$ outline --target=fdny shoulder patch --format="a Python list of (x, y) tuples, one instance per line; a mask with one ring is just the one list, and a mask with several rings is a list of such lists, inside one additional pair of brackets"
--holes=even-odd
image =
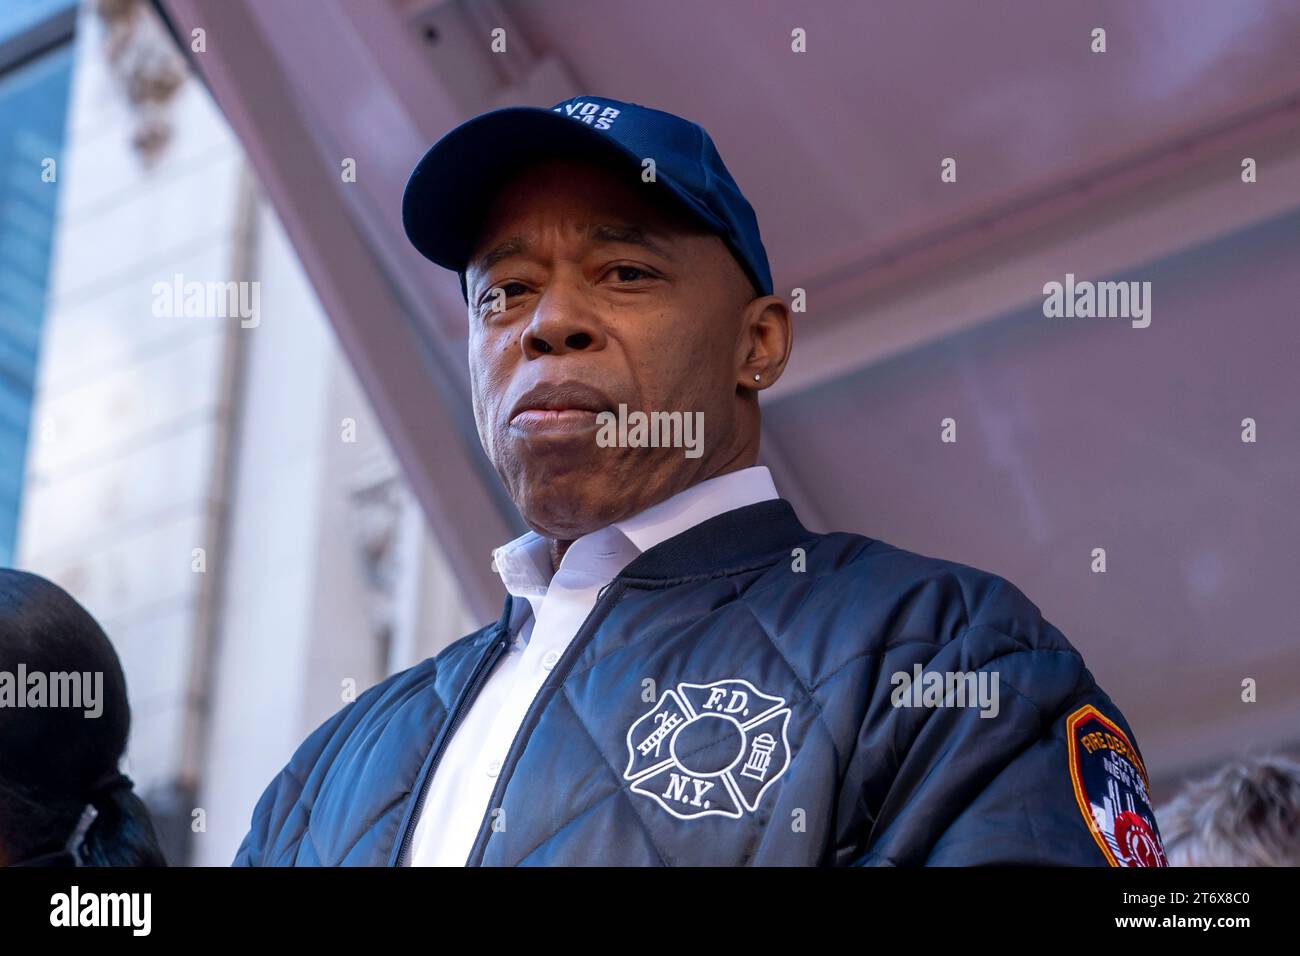
[(783, 774), (791, 761), (786, 730), (791, 712), (783, 698), (765, 694), (743, 679), (726, 679), (707, 684), (680, 683), (660, 697), (654, 708), (633, 722), (627, 733), (629, 761), (623, 777), (632, 782), (629, 789), (650, 798), (679, 820), (714, 815), (738, 818), (757, 809), (765, 791)]
[(1168, 865), (1149, 798), (1149, 783), (1144, 766), (1127, 735), (1112, 721), (1091, 705), (1084, 705), (1068, 717), (1066, 728), (1070, 775), (1078, 805), (1093, 836), (1112, 867), (1159, 867)]

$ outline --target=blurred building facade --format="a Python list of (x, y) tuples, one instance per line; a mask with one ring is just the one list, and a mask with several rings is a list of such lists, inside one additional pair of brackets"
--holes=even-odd
[[(147, 5), (85, 4), (43, 66), (72, 80), (64, 144), (55, 111), (44, 117), (54, 132), (6, 159), (7, 180), (39, 193), (40, 157), (57, 156), (58, 212), (54, 221), (50, 279), (30, 411), (30, 435), (15, 564), (48, 576), (71, 591), (100, 620), (122, 657), (134, 710), (126, 768), (160, 820), (172, 860), (223, 866), (232, 858), (256, 797), (306, 734), (359, 691), (470, 630), (454, 584), (274, 212), (259, 191), (240, 144)], [(154, 308), (163, 283), (256, 282), (259, 309), (253, 317)], [(156, 102), (132, 100), (133, 87), (171, 91)]]
[(0, 564), (13, 562), (38, 351), (46, 295), (58, 186), (55, 158), (61, 154), (72, 69), (71, 38), (75, 16), (73, 0), (27, 0), (0, 8)]

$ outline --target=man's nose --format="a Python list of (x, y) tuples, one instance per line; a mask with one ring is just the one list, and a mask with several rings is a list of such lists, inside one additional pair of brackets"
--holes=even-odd
[(543, 355), (598, 349), (603, 347), (605, 337), (600, 322), (578, 293), (554, 284), (546, 290), (539, 299), (530, 321), (522, 332), (521, 343), (526, 358), (533, 359)]

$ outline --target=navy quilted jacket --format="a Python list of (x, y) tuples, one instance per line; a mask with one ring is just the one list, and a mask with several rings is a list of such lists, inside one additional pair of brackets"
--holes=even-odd
[[(1095, 682), (1079, 654), (1024, 595), (998, 576), (847, 533), (815, 534), (802, 527), (786, 500), (773, 500), (724, 513), (644, 552), (610, 583), (535, 699), (505, 760), (469, 862), (482, 865), (956, 865), (975, 864), (1162, 865), (1164, 861), (1140, 755), (1123, 715)], [(235, 865), (405, 865), (427, 782), (445, 743), (508, 642), (509, 599), (500, 620), (366, 691), (314, 730), (260, 797)]]

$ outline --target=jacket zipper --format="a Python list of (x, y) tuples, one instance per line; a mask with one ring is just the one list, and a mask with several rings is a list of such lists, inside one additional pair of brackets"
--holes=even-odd
[[(493, 810), (499, 806), (499, 799), (528, 740), (531, 736), (536, 721), (558, 687), (562, 686), (576, 660), (608, 612), (620, 597), (625, 587), (617, 577), (600, 589), (594, 606), (532, 702), (509, 749), (491, 796), (466, 866), (479, 866), (485, 853)], [(613, 595), (606, 601), (607, 592)]]
[(469, 681), (457, 700), (446, 726), (436, 745), (435, 750), (422, 779), (414, 808), (410, 816), (393, 866), (400, 868), (411, 849), (411, 842), (433, 778), (433, 774), (445, 748), (468, 706), (477, 695), (486, 676), (512, 640), (507, 626), (476, 664)]

